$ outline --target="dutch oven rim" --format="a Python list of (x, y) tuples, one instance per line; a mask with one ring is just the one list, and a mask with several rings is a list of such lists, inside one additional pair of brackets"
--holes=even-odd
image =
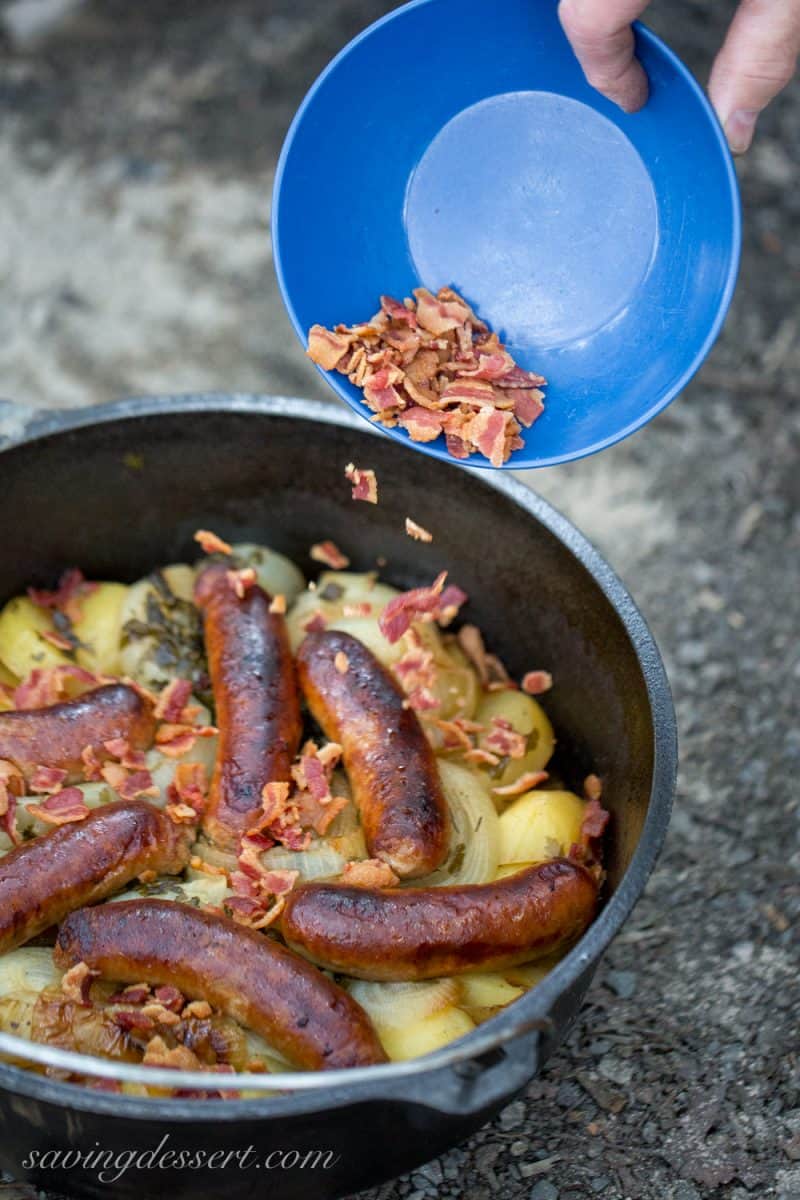
[[(420, 1103), (438, 1107), (432, 1081), (459, 1072), (465, 1083), (497, 1065), (490, 1052), (523, 1040), (548, 1026), (548, 1015), (558, 999), (603, 954), (632, 911), (663, 847), (672, 806), (678, 763), (676, 718), (667, 674), (650, 629), (618, 576), (588, 539), (553, 506), (510, 473), (439, 463), (437, 468), (468, 470), (477, 485), (496, 490), (542, 525), (576, 558), (605, 596), (621, 622), (639, 664), (648, 697), (653, 741), (652, 782), (645, 821), (636, 848), (617, 889), (584, 935), (544, 980), (511, 1006), (453, 1044), (417, 1060), (336, 1072), (342, 1082), (331, 1082), (331, 1073), (318, 1072), (319, 1083), (291, 1094), (242, 1100), (192, 1100), (137, 1097), (103, 1092), (33, 1074), (27, 1069), (0, 1063), (0, 1090), (103, 1116), (148, 1120), (232, 1122), (255, 1120), (332, 1108), (360, 1101), (389, 1100), (413, 1087)], [(177, 413), (249, 414), (348, 427), (361, 436), (384, 436), (338, 403), (277, 395), (212, 393), (133, 397), (74, 410), (32, 410), (30, 419), (0, 447), (0, 454), (88, 427)]]

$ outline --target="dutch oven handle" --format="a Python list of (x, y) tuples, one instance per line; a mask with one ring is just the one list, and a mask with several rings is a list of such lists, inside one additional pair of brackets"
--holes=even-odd
[(468, 1055), (460, 1055), (458, 1059), (438, 1072), (435, 1081), (429, 1076), (421, 1078), (418, 1088), (405, 1092), (406, 1096), (429, 1108), (452, 1115), (470, 1115), (497, 1108), (511, 1100), (537, 1073), (539, 1064), (539, 1042), (541, 1034), (553, 1033), (553, 1023), (549, 1018), (535, 1017), (522, 1021), (500, 1034), (487, 1034), (471, 1046)]

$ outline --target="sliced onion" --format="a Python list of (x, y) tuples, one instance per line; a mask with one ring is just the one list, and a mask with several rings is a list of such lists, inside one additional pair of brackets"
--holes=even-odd
[(450, 810), (451, 824), (451, 839), (448, 857), (442, 866), (426, 877), (412, 881), (414, 886), (435, 886), (485, 883), (495, 878), (499, 859), (500, 831), (497, 813), (486, 790), (470, 769), (440, 758), (438, 764), (442, 787)]
[(351, 979), (346, 985), (351, 995), (365, 1010), (377, 1029), (386, 1028), (396, 1028), (412, 1024), (456, 1004), (460, 997), (461, 991), (459, 981), (453, 977), (426, 981), (392, 982), (376, 982)]
[(134, 885), (108, 899), (105, 903), (113, 903), (131, 900), (160, 899), (202, 906), (218, 907), (231, 890), (224, 876), (212, 876), (197, 871), (194, 878), (184, 880), (162, 877), (151, 883)]
[(271, 870), (298, 870), (303, 879), (309, 880), (327, 878), (341, 874), (347, 860), (326, 840), (313, 841), (306, 851), (292, 851), (280, 846), (276, 846), (260, 855), (262, 864)]
[(192, 847), (192, 855), (213, 866), (220, 867), (230, 873), (238, 869), (238, 861), (236, 852), (225, 850), (206, 840), (202, 835)]
[(0, 958), (0, 997), (5, 997), (19, 993), (28, 992), (37, 994), (47, 987), (54, 986), (60, 982), (62, 974), (55, 966), (51, 949), (44, 947), (22, 947), (7, 953)]

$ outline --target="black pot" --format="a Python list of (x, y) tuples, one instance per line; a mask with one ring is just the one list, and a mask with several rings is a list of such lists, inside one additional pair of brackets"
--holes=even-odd
[[(650, 633), (619, 580), (571, 524), (509, 474), (450, 467), (369, 432), (362, 422), (337, 407), (281, 398), (211, 396), (134, 401), (41, 418), (0, 457), (0, 498), (4, 519), (0, 596), (8, 597), (29, 584), (50, 585), (62, 568), (78, 563), (91, 577), (134, 579), (158, 564), (194, 555), (193, 531), (211, 527), (222, 536), (263, 541), (310, 568), (307, 551), (313, 542), (330, 537), (349, 552), (355, 569), (369, 569), (383, 555), (388, 579), (404, 587), (428, 583), (443, 566), (471, 597), (465, 614), (486, 630), (491, 645), (518, 675), (531, 667), (551, 669), (557, 684), (545, 700), (557, 730), (563, 768), (578, 780), (591, 768), (605, 779), (604, 801), (611, 810), (606, 904), (594, 925), (543, 983), (462, 1041), (417, 1062), (354, 1070), (340, 1083), (316, 1076), (312, 1090), (253, 1100), (167, 1100), (101, 1093), (0, 1064), (0, 1166), (18, 1178), (77, 1196), (200, 1197), (223, 1189), (228, 1200), (252, 1195), (261, 1181), (270, 1197), (334, 1197), (373, 1185), (434, 1157), (482, 1125), (528, 1083), (571, 1025), (600, 957), (639, 897), (666, 833), (676, 770), (675, 724), (668, 684)], [(166, 1150), (201, 1152), (254, 1150), (241, 1168), (219, 1156), (204, 1168), (151, 1168), (144, 1158), (121, 1173), (74, 1166), (51, 1170), (43, 1152), (64, 1149), (116, 1155), (155, 1150), (167, 1134)], [(347, 461), (377, 470), (380, 504), (353, 504), (343, 472)], [(417, 544), (403, 533), (407, 514), (434, 533), (432, 546)], [(314, 1166), (313, 1151), (332, 1151)]]

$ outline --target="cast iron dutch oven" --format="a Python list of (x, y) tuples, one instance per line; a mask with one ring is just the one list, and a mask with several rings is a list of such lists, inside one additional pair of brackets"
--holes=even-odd
[[(341, 1196), (387, 1179), (436, 1156), (487, 1121), (531, 1080), (571, 1025), (600, 957), (639, 897), (665, 836), (677, 767), (674, 715), (664, 670), (649, 631), (620, 582), (592, 547), (564, 518), (507, 473), (465, 470), (408, 451), (339, 408), (293, 399), (241, 396), (209, 396), (138, 400), (39, 419), (0, 456), (0, 502), (4, 516), (0, 595), (4, 599), (31, 584), (50, 585), (61, 569), (78, 563), (90, 577), (133, 580), (160, 564), (193, 555), (192, 533), (202, 526), (224, 536), (267, 543), (309, 569), (308, 547), (330, 537), (350, 553), (354, 569), (370, 569), (384, 556), (388, 580), (403, 587), (429, 583), (442, 566), (470, 594), (465, 616), (483, 627), (490, 643), (517, 676), (532, 666), (551, 670), (557, 682), (546, 702), (560, 739), (559, 754), (575, 785), (590, 768), (605, 780), (604, 801), (612, 811), (605, 906), (588, 932), (543, 983), (466, 1038), (420, 1061), (313, 1077), (311, 1088), (248, 1100), (154, 1099), (90, 1090), (0, 1064), (0, 1165), (14, 1176), (75, 1196), (193, 1198), (223, 1191), (229, 1200), (261, 1193), (276, 1198)], [(95, 1169), (28, 1170), (32, 1152), (68, 1148), (119, 1153), (154, 1150), (167, 1134), (174, 1151), (236, 1151), (252, 1146), (261, 1167), (193, 1169), (149, 1169), (146, 1157), (112, 1184), (99, 1182)], [(354, 504), (342, 470), (348, 461), (377, 470), (379, 505)], [(403, 533), (407, 514), (435, 533), (432, 546), (421, 546)], [(332, 1151), (321, 1167), (311, 1151)]]

